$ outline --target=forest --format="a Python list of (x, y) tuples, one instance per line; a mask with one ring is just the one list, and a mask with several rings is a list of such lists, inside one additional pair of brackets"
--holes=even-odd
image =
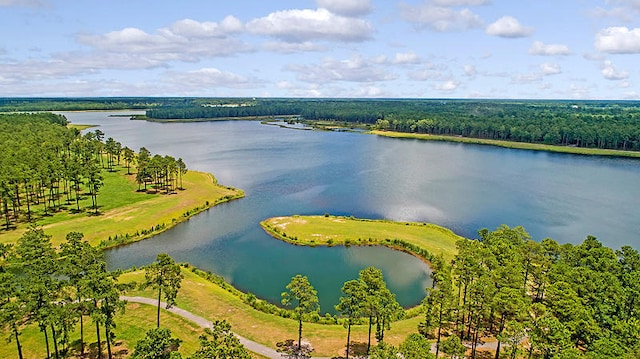
[(640, 150), (640, 102), (576, 101), (510, 101), (488, 100), (372, 100), (326, 99), (322, 100), (306, 99), (263, 99), (254, 101), (252, 106), (207, 106), (202, 103), (194, 103), (190, 106), (160, 106), (147, 111), (147, 117), (154, 119), (180, 119), (298, 115), (302, 121), (333, 121), (351, 124), (368, 124), (375, 129), (414, 133), (421, 133), (555, 145), (622, 150)]
[[(129, 174), (132, 166), (136, 164), (136, 180), (140, 190), (152, 189), (156, 192), (170, 193), (180, 187), (181, 177), (187, 171), (186, 164), (180, 159), (150, 153), (146, 148), (141, 148), (138, 154), (112, 138), (105, 139), (101, 130), (89, 131), (83, 135), (76, 129), (66, 127), (68, 121), (63, 116), (50, 113), (18, 113), (14, 114), (0, 114), (0, 143), (3, 147), (0, 157), (0, 209), (3, 230), (14, 229), (18, 223), (28, 223), (64, 210), (74, 213), (87, 212), (96, 215), (99, 211), (98, 196), (103, 185), (103, 171), (114, 171), (114, 166), (123, 162)], [(84, 197), (90, 197), (91, 201), (89, 208), (81, 206)]]
[(433, 337), (439, 344), (446, 333), (449, 339), (453, 336), (472, 341), (471, 358), (476, 357), (476, 340), (487, 335), (493, 335), (498, 341), (495, 357), (522, 358), (540, 357), (545, 358), (637, 358), (640, 353), (640, 253), (627, 245), (616, 251), (605, 246), (594, 237), (588, 236), (580, 245), (560, 244), (548, 238), (539, 242), (533, 241), (522, 227), (510, 228), (504, 225), (493, 231), (481, 229), (477, 240), (462, 239), (456, 243), (458, 252), (451, 263), (438, 260), (432, 262), (434, 284), (424, 301), (425, 320), (419, 329), (422, 334)]

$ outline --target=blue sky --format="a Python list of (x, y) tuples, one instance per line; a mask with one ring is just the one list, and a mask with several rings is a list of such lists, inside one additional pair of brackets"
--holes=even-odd
[(435, 98), (628, 99), (640, 99), (640, 0), (355, 0), (233, 1), (95, 0), (0, 0), (0, 97), (45, 96), (207, 96), (258, 97), (386, 97)]

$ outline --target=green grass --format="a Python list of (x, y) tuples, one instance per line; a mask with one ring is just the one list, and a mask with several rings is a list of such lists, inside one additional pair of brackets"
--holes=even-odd
[[(261, 312), (244, 303), (242, 299), (234, 295), (217, 285), (208, 281), (189, 270), (183, 269), (184, 278), (177, 299), (177, 306), (192, 312), (209, 320), (223, 319), (230, 323), (233, 331), (249, 339), (268, 346), (274, 348), (276, 343), (291, 338), (297, 338), (297, 321)], [(312, 343), (315, 349), (313, 355), (329, 357), (338, 355), (340, 351), (344, 351), (346, 336), (346, 329), (341, 325), (327, 325), (311, 323), (303, 323), (303, 337)], [(397, 345), (403, 341), (409, 334), (417, 332), (417, 324), (423, 320), (422, 315), (392, 323), (391, 330), (385, 332), (385, 341)], [(352, 328), (352, 341), (366, 343), (368, 326), (364, 325), (357, 325)], [(135, 281), (140, 282), (144, 281), (144, 271), (124, 273), (120, 278), (123, 282)], [(129, 294), (153, 298), (155, 293), (151, 291), (136, 291)], [(376, 338), (371, 338), (374, 343)]]
[[(153, 306), (131, 303), (127, 305), (125, 313), (116, 318), (116, 346), (112, 348), (112, 352), (122, 354), (114, 357), (124, 357), (125, 353), (131, 354), (137, 341), (144, 338), (146, 331), (155, 328), (156, 322), (156, 310)], [(178, 316), (162, 310), (161, 317), (161, 323), (162, 327), (170, 328), (173, 336), (182, 340), (180, 351), (184, 357), (195, 352), (199, 346), (198, 336), (204, 331), (192, 323)], [(23, 329), (20, 338), (25, 359), (41, 359), (46, 357), (46, 349), (43, 334), (38, 330), (37, 325), (29, 325)], [(95, 326), (89, 317), (84, 317), (85, 344), (85, 350), (94, 353), (90, 358), (95, 358), (97, 353), (97, 344)], [(4, 341), (4, 337), (9, 336), (8, 332), (3, 332), (3, 345), (0, 345), (0, 358), (18, 358), (15, 341), (8, 343)], [(79, 323), (70, 337), (72, 357), (79, 357), (80, 347), (79, 340), (80, 336)], [(101, 328), (101, 338), (103, 342), (103, 354), (106, 358), (106, 347), (103, 328)], [(50, 349), (53, 350), (53, 346), (50, 341)]]
[[(103, 172), (104, 185), (98, 196), (99, 215), (93, 215), (90, 208), (91, 200), (87, 194), (80, 205), (82, 211), (74, 214), (76, 207), (73, 201), (68, 205), (64, 205), (62, 210), (49, 217), (42, 217), (37, 222), (47, 234), (52, 235), (52, 243), (56, 246), (64, 241), (67, 233), (73, 231), (82, 232), (91, 245), (115, 246), (147, 238), (171, 227), (216, 204), (244, 196), (243, 191), (218, 185), (214, 177), (207, 173), (189, 171), (184, 177), (183, 184), (184, 190), (179, 190), (174, 194), (149, 194), (137, 191), (138, 187), (135, 181), (135, 175), (126, 175), (126, 169), (121, 168), (115, 172)], [(0, 231), (0, 243), (14, 243), (28, 228), (28, 224), (22, 222), (16, 230)], [(36, 209), (36, 216), (42, 215), (41, 209)]]
[(424, 134), (395, 132), (391, 131), (376, 131), (369, 132), (376, 135), (394, 138), (404, 138), (425, 140), (455, 142), (488, 145), (510, 148), (563, 153), (585, 155), (609, 156), (620, 157), (640, 158), (640, 152), (592, 148), (587, 148), (564, 146), (550, 145), (529, 143), (497, 140), (472, 138), (466, 137), (448, 136)]
[(261, 222), (262, 227), (270, 234), (287, 242), (300, 245), (383, 245), (396, 248), (392, 240), (397, 239), (425, 249), (431, 254), (436, 255), (440, 254), (449, 262), (456, 253), (455, 241), (462, 238), (448, 229), (433, 224), (413, 222), (397, 222), (385, 220), (370, 220), (347, 217), (325, 216), (291, 216), (289, 217), (274, 217)]

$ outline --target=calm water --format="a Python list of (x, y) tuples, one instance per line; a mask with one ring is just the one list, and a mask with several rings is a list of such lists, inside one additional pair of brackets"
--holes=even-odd
[(188, 261), (199, 267), (222, 275), (237, 287), (276, 302), (292, 276), (299, 273), (307, 275), (320, 294), (322, 310), (327, 312), (336, 303), (343, 282), (356, 277), (359, 270), (371, 264), (381, 268), (389, 284), (403, 305), (417, 304), (424, 295), (424, 288), (429, 285), (428, 268), (420, 261), (408, 255), (383, 248), (312, 248), (292, 246), (273, 239), (264, 233), (257, 223), (267, 217), (296, 214), (342, 214), (360, 217), (433, 222), (450, 228), (461, 235), (473, 238), (480, 227), (494, 228), (503, 223), (511, 226), (523, 225), (534, 239), (553, 238), (560, 242), (580, 243), (589, 233), (615, 249), (628, 243), (637, 249), (640, 230), (640, 210), (636, 203), (640, 197), (640, 161), (513, 150), (484, 146), (391, 139), (352, 133), (304, 131), (269, 126), (250, 121), (159, 124), (108, 117), (102, 112), (66, 113), (70, 122), (100, 125), (103, 132), (137, 151), (142, 145), (152, 152), (183, 158), (189, 168), (214, 173), (221, 183), (243, 189), (248, 197), (215, 208), (153, 239), (107, 252), (111, 267), (127, 267), (152, 262), (158, 252), (166, 252), (179, 261)]

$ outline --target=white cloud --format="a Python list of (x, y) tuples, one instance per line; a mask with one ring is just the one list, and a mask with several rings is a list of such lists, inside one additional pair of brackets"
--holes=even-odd
[(523, 74), (519, 74), (513, 77), (511, 82), (517, 84), (529, 84), (534, 82), (538, 82), (542, 80), (542, 74), (538, 72), (530, 72), (532, 73)]
[(200, 22), (190, 19), (186, 19), (178, 21), (169, 28), (170, 33), (167, 33), (168, 36), (175, 35), (187, 38), (218, 37), (223, 37), (229, 34), (241, 32), (243, 29), (243, 25), (240, 20), (232, 16), (228, 16), (219, 23), (211, 22)]
[(615, 54), (636, 54), (640, 53), (640, 28), (630, 29), (626, 27), (611, 27), (604, 29), (597, 33), (595, 39), (595, 47), (598, 51)]
[(545, 76), (554, 75), (562, 73), (562, 71), (560, 65), (553, 63), (544, 63), (540, 65), (540, 69), (541, 73)]
[(629, 73), (625, 71), (618, 71), (614, 66), (611, 61), (608, 60), (603, 62), (601, 69), (601, 72), (605, 79), (615, 81), (620, 80), (624, 80), (629, 78)]
[(640, 1), (638, 0), (607, 0), (607, 3), (610, 3), (619, 4), (624, 7), (633, 9), (637, 11), (640, 11)]
[(402, 18), (409, 22), (413, 23), (419, 28), (426, 28), (440, 32), (461, 31), (482, 27), (482, 22), (480, 17), (468, 9), (456, 10), (442, 6), (434, 6), (429, 3), (425, 3), (421, 5), (413, 5), (402, 3), (399, 5)]
[(150, 34), (137, 28), (128, 28), (99, 35), (78, 35), (77, 40), (81, 43), (107, 53), (113, 53), (126, 54), (130, 56), (138, 55), (148, 60), (164, 62), (177, 60), (186, 61), (197, 61), (205, 57), (227, 56), (235, 53), (248, 51), (249, 47), (232, 36), (242, 30), (242, 24), (235, 17), (227, 17), (221, 23), (207, 22), (199, 22), (187, 19), (176, 22), (170, 27), (157, 30), (155, 34)]
[(432, 1), (435, 5), (448, 7), (459, 6), (474, 6), (483, 5), (491, 3), (491, 0), (434, 0)]
[(0, 0), (0, 7), (41, 7), (45, 6), (49, 4), (49, 0)]
[(220, 87), (231, 88), (256, 88), (261, 81), (249, 78), (228, 72), (224, 72), (216, 68), (203, 68), (201, 69), (185, 72), (168, 72), (165, 77), (165, 81), (179, 88), (189, 89), (189, 91), (196, 91)]
[(504, 16), (488, 26), (485, 30), (487, 34), (507, 38), (517, 38), (530, 36), (533, 32), (533, 28), (524, 26), (516, 19), (510, 16)]
[(388, 95), (379, 87), (372, 85), (368, 84), (361, 87), (355, 91), (352, 95), (352, 97), (363, 97), (367, 98), (380, 97), (384, 97)]
[(286, 42), (267, 42), (263, 47), (265, 50), (282, 53), (308, 52), (319, 51), (325, 51), (326, 47), (316, 44), (312, 42), (302, 42), (298, 43)]
[(349, 59), (340, 61), (332, 59), (324, 59), (321, 64), (309, 65), (291, 65), (287, 67), (288, 70), (296, 73), (296, 77), (302, 81), (321, 84), (338, 81), (359, 82), (371, 82), (392, 80), (397, 77), (388, 73), (382, 68), (374, 65), (366, 61), (360, 56), (355, 56)]
[(356, 16), (365, 15), (371, 12), (372, 6), (370, 0), (317, 0), (318, 7), (326, 9), (335, 14), (343, 15), (348, 16)]
[(397, 53), (394, 58), (392, 62), (394, 64), (416, 64), (420, 63), (420, 57), (416, 54), (413, 52), (409, 52), (405, 53)]
[(455, 90), (460, 86), (460, 82), (453, 80), (449, 80), (442, 83), (437, 84), (435, 87), (436, 90), (444, 92), (451, 92)]
[(419, 70), (415, 70), (408, 73), (409, 79), (416, 81), (435, 81), (433, 80), (441, 81), (445, 81), (451, 78), (451, 75), (446, 66), (441, 64), (426, 64), (423, 69)]
[(353, 42), (365, 41), (371, 38), (374, 31), (373, 26), (365, 20), (337, 15), (325, 9), (321, 8), (316, 10), (289, 10), (274, 12), (265, 17), (252, 20), (246, 24), (246, 28), (251, 32), (256, 34), (272, 36), (288, 42), (304, 42), (314, 40), (323, 40)]
[(473, 78), (476, 77), (478, 72), (476, 67), (474, 66), (476, 65), (466, 64), (468, 65), (464, 65), (463, 70), (466, 76)]
[(540, 41), (535, 41), (532, 45), (529, 50), (529, 54), (534, 55), (550, 56), (565, 55), (570, 55), (571, 51), (568, 46), (560, 44), (545, 44)]

